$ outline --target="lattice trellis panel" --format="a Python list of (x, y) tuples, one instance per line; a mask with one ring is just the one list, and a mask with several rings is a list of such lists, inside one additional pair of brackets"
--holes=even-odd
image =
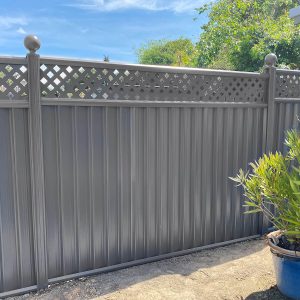
[(277, 74), (276, 83), (276, 97), (285, 98), (299, 98), (300, 96), (300, 74), (297, 74), (279, 73)]
[(27, 66), (18, 64), (0, 64), (0, 100), (21, 100), (28, 99), (28, 85)]
[(225, 76), (160, 72), (146, 71), (127, 69), (122, 66), (119, 68), (100, 68), (47, 64), (41, 64), (41, 91), (43, 97), (52, 98), (91, 99), (120, 100), (141, 100), (164, 101), (200, 101), (255, 102), (264, 102), (264, 95), (265, 79), (257, 77), (242, 78)]

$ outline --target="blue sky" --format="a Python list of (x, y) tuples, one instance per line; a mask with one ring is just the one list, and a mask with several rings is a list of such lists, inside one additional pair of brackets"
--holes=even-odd
[(0, 55), (24, 56), (26, 52), (23, 46), (23, 40), (26, 34), (35, 34), (40, 38), (42, 45), (39, 53), (44, 56), (74, 57), (92, 59), (103, 59), (103, 55), (108, 55), (112, 61), (136, 62), (136, 49), (149, 40), (164, 39), (174, 39), (180, 37), (187, 37), (196, 41), (199, 35), (201, 25), (207, 21), (207, 17), (203, 16), (196, 21), (192, 19), (198, 15), (193, 10), (210, 0), (50, 0), (1, 0), (0, 25)]

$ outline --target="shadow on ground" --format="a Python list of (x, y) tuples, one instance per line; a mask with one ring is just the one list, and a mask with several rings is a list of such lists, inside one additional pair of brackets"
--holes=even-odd
[[(265, 244), (261, 239), (254, 241), (250, 241), (210, 250), (206, 250), (196, 253), (180, 257), (171, 258), (166, 260), (129, 268), (113, 272), (76, 280), (54, 285), (42, 292), (34, 293), (12, 298), (16, 300), (27, 299), (61, 300), (68, 299), (90, 299), (107, 295), (113, 293), (121, 293), (125, 288), (137, 289), (141, 296), (133, 299), (149, 299), (151, 298), (143, 298), (143, 292), (151, 290), (156, 297), (150, 299), (209, 299), (205, 298), (211, 292), (206, 288), (215, 280), (216, 284), (228, 286), (228, 288), (232, 288), (232, 284), (228, 281), (234, 279), (238, 282), (247, 282), (249, 277), (253, 272), (243, 265), (238, 259), (252, 255), (258, 252), (257, 257), (261, 257), (260, 251), (264, 248)], [(251, 294), (247, 299), (285, 299), (283, 298), (275, 298), (279, 292), (271, 289), (272, 291), (266, 291)], [(227, 267), (223, 270), (219, 270), (217, 274), (211, 274), (209, 268), (226, 264), (228, 262), (239, 271), (232, 271)], [(255, 270), (260, 263), (248, 258), (248, 261)], [(167, 283), (164, 287), (165, 291), (170, 290), (170, 297), (160, 290), (160, 285)], [(179, 277), (182, 286), (177, 286), (173, 279)], [(197, 298), (201, 292), (200, 285), (203, 285), (203, 292), (205, 297)], [(121, 299), (132, 299), (129, 294), (125, 297), (121, 295)], [(262, 273), (266, 273), (264, 266), (260, 266)], [(254, 287), (255, 292), (255, 283), (249, 281), (249, 285)], [(178, 293), (183, 293), (182, 298), (177, 298)], [(265, 298), (269, 295), (273, 294), (276, 295), (272, 298)], [(190, 287), (194, 288), (193, 294), (189, 292)], [(268, 277), (273, 278), (272, 274), (269, 273)], [(184, 288), (188, 292), (184, 296)], [(151, 285), (149, 285), (149, 281), (152, 281)], [(192, 298), (188, 295), (196, 296)], [(261, 280), (257, 277), (257, 281)], [(243, 299), (240, 295), (239, 299)]]
[(243, 300), (289, 300), (289, 298), (285, 297), (281, 294), (276, 286), (274, 286), (269, 289), (263, 291), (255, 292), (251, 294)]

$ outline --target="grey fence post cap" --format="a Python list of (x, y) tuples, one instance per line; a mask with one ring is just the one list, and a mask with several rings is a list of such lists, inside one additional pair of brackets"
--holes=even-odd
[(24, 40), (24, 46), (31, 52), (35, 52), (39, 49), (41, 45), (40, 41), (37, 36), (33, 35), (27, 35)]
[(271, 67), (271, 66), (275, 66), (277, 62), (277, 60), (278, 60), (276, 55), (273, 53), (269, 53), (271, 54), (266, 55), (265, 60), (265, 65)]

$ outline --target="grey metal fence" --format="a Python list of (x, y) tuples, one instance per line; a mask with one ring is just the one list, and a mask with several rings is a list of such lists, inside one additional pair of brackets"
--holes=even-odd
[(39, 45), (31, 43), (27, 58), (0, 58), (0, 290), (2, 297), (41, 288), (58, 281), (102, 272), (225, 244), (260, 235), (265, 225), (260, 215), (243, 215), (241, 192), (227, 179), (266, 151), (282, 147), (284, 130), (295, 125), (299, 98), (299, 72), (276, 70), (274, 58), (268, 58), (265, 73), (252, 73), (118, 64), (46, 58), (40, 59), (35, 52)]

